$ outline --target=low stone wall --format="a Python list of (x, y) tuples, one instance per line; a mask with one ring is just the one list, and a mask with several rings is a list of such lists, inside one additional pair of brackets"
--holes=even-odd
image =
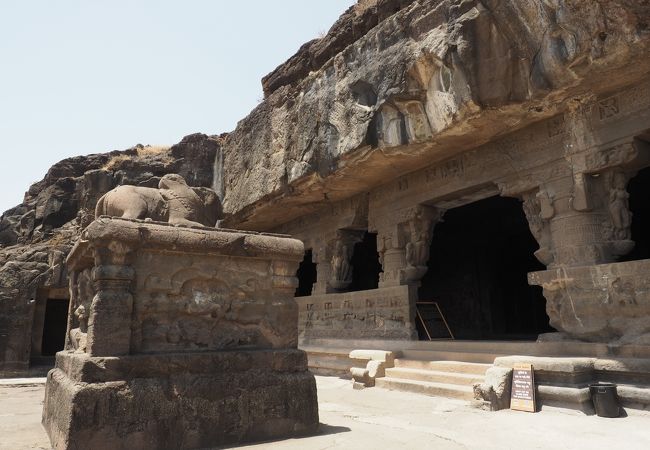
[(71, 297), (66, 350), (57, 355), (56, 367), (48, 375), (43, 421), (54, 448), (132, 449), (192, 449), (234, 444), (247, 441), (278, 438), (314, 432), (319, 424), (315, 380), (307, 368), (306, 354), (297, 348), (297, 308), (293, 296), (297, 281), (294, 275), (304, 252), (300, 241), (277, 236), (202, 228), (187, 228), (158, 223), (101, 217), (88, 227), (68, 258)]
[(301, 342), (307, 342), (311, 339), (331, 338), (352, 339), (395, 339), (402, 340), (417, 339), (417, 332), (415, 328), (415, 303), (417, 299), (417, 288), (414, 284), (361, 291), (307, 296), (297, 298), (299, 309), (299, 331)]

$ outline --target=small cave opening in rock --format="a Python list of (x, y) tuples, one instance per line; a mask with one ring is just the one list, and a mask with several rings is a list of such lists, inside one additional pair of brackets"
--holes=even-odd
[[(529, 230), (520, 200), (495, 196), (448, 210), (434, 229), (427, 272), (423, 278), (419, 293), (419, 302), (437, 302), (456, 339), (499, 340), (535, 340), (539, 334), (554, 331), (545, 310), (545, 300), (540, 287), (527, 285), (527, 273), (546, 269), (533, 255), (539, 247)], [(427, 339), (425, 330), (417, 321), (420, 339)]]
[(299, 283), (295, 293), (295, 297), (308, 296), (312, 294), (313, 285), (317, 280), (317, 270), (316, 265), (313, 261), (313, 253), (311, 249), (308, 249), (305, 253), (303, 260), (300, 264), (296, 275)]
[(42, 345), (42, 356), (53, 356), (59, 351), (63, 350), (65, 345), (65, 339), (67, 328), (67, 324), (69, 300), (65, 299), (48, 299), (46, 303), (45, 314), (43, 326)]
[(355, 244), (351, 260), (352, 272), (352, 282), (347, 291), (359, 291), (378, 288), (379, 275), (382, 269), (377, 251), (377, 234), (373, 233), (365, 232), (362, 241)]
[(631, 238), (635, 243), (633, 250), (629, 253), (621, 258), (620, 261), (632, 261), (646, 259), (650, 259), (650, 202), (647, 201), (650, 196), (650, 167), (641, 170), (628, 182), (627, 189), (629, 196), (629, 209), (632, 214), (631, 227)]

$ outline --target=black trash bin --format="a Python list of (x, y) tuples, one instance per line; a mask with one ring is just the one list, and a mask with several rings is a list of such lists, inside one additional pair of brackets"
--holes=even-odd
[(597, 383), (589, 386), (591, 396), (597, 416), (612, 418), (621, 416), (617, 394), (617, 388), (615, 384), (611, 383)]

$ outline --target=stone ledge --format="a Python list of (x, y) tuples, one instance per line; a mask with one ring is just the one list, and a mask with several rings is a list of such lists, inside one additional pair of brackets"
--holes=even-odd
[(81, 239), (72, 250), (67, 260), (70, 270), (74, 270), (89, 247), (89, 242), (110, 242), (115, 241), (141, 249), (149, 248), (165, 251), (182, 251), (186, 253), (195, 253), (255, 258), (276, 258), (292, 261), (301, 261), (304, 256), (304, 247), (301, 241), (281, 235), (238, 231), (203, 227), (185, 227), (175, 226), (164, 223), (129, 219), (113, 218), (102, 216), (89, 225), (82, 234)]
[(279, 373), (295, 373), (307, 371), (307, 355), (303, 350), (284, 349), (280, 350), (233, 350), (206, 352), (131, 355), (115, 357), (91, 357), (86, 354), (63, 351), (57, 354), (56, 368), (77, 382), (98, 383), (117, 381), (127, 381), (140, 378), (149, 378), (168, 377), (180, 374), (202, 376), (214, 376), (231, 373), (235, 374), (251, 371), (271, 371)]

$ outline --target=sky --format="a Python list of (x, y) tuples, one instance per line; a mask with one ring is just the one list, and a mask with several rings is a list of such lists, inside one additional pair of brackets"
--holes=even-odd
[(20, 203), (30, 184), (41, 179), (52, 164), (66, 157), (128, 148), (136, 144), (169, 145), (194, 132), (213, 134), (231, 131), (262, 99), (261, 78), (287, 59), (305, 42), (322, 35), (355, 0), (174, 0), (0, 0), (0, 213)]

